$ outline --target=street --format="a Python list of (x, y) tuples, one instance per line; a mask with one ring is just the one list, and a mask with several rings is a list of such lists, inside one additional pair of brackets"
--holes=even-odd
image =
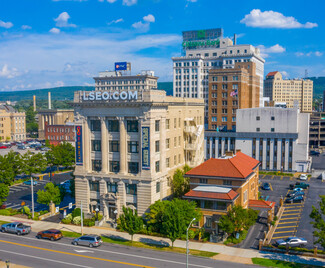
[[(64, 267), (108, 267), (112, 268), (129, 267), (166, 267), (181, 268), (185, 267), (186, 255), (166, 252), (162, 251), (156, 251), (105, 243), (98, 248), (91, 248), (71, 245), (72, 238), (64, 238), (59, 241), (54, 242), (46, 240), (39, 240), (35, 238), (35, 232), (25, 236), (17, 236), (13, 234), (0, 233), (0, 259), (4, 260), (8, 260), (12, 263), (34, 267), (45, 267), (49, 268)], [(222, 267), (256, 267), (252, 265), (249, 266), (242, 264), (219, 261), (207, 258), (189, 256), (189, 267), (207, 268)]]

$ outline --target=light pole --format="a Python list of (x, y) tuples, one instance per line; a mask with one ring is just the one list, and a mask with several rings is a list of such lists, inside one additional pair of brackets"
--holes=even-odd
[(32, 175), (30, 179), (31, 183), (31, 192), (32, 206), (32, 219), (34, 219), (34, 191), (33, 186), (34, 186), (33, 184), (34, 182), (33, 179)]
[(95, 210), (96, 214), (96, 221), (98, 221), (98, 217), (99, 209), (97, 206)]
[(188, 268), (188, 262), (189, 248), (188, 233), (189, 229), (193, 222), (194, 220), (195, 222), (196, 218), (193, 218), (188, 227), (186, 231), (186, 268)]

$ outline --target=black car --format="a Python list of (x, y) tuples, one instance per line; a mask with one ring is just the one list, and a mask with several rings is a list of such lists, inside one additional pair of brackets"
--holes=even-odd
[(310, 155), (319, 156), (320, 154), (320, 152), (316, 151), (310, 151)]
[(285, 202), (288, 203), (300, 203), (304, 201), (304, 196), (302, 195), (297, 195), (299, 196), (295, 196), (288, 198), (287, 198)]
[(294, 191), (290, 193), (286, 196), (288, 197), (299, 196), (299, 195), (303, 196), (306, 194), (302, 191)]
[(270, 184), (266, 182), (265, 182), (262, 187), (263, 190), (271, 190)]

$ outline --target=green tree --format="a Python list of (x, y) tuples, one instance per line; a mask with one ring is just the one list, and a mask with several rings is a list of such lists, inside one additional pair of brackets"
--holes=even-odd
[(14, 172), (7, 156), (8, 155), (1, 156), (0, 154), (0, 183), (3, 183), (7, 185), (10, 185), (14, 179)]
[(48, 205), (52, 202), (51, 201), (57, 205), (61, 203), (61, 197), (60, 188), (52, 183), (50, 182), (45, 185), (45, 190), (38, 190), (37, 195), (37, 202), (41, 204), (45, 204)]
[(118, 224), (119, 228), (127, 232), (128, 232), (129, 235), (131, 235), (131, 241), (133, 241), (133, 235), (139, 232), (143, 229), (143, 221), (142, 217), (138, 216), (137, 211), (138, 210), (134, 210), (134, 211), (130, 208), (123, 207), (123, 214), (119, 217), (118, 222)]
[(59, 166), (65, 166), (70, 167), (74, 165), (75, 161), (75, 149), (70, 143), (64, 142), (55, 146), (50, 146), (51, 150), (49, 150), (46, 154), (46, 156), (48, 163), (51, 167), (56, 165), (58, 170)]
[(185, 177), (184, 178), (185, 173), (189, 171), (191, 168), (187, 165), (185, 165), (181, 171), (181, 169), (177, 169), (174, 174), (173, 176), (172, 185), (173, 193), (175, 198), (179, 198), (181, 197), (190, 190), (189, 182), (189, 178)]
[(319, 243), (325, 250), (325, 222), (324, 218), (325, 214), (325, 195), (320, 195), (321, 201), (320, 199), (319, 205), (319, 209), (318, 209), (314, 206), (312, 206), (312, 211), (310, 215), (310, 218), (314, 220), (310, 223), (312, 224), (314, 229), (313, 234), (317, 239), (314, 243), (315, 244)]
[(26, 110), (26, 132), (30, 134), (31, 135), (33, 135), (38, 132), (38, 125), (35, 118), (36, 114), (33, 109), (33, 105), (30, 105)]
[(258, 216), (258, 211), (257, 211), (250, 209), (245, 209), (241, 206), (240, 205), (236, 205), (231, 208), (227, 213), (227, 214), (222, 216), (220, 220), (219, 227), (223, 230), (229, 235), (233, 237), (235, 237), (237, 232), (238, 233), (239, 233), (244, 230), (248, 230), (256, 221)]
[(31, 178), (32, 174), (36, 174), (41, 172), (45, 170), (47, 166), (46, 160), (45, 158), (41, 153), (33, 154), (29, 151), (23, 155), (22, 158), (22, 171)]
[(9, 193), (9, 186), (3, 183), (0, 183), (0, 204), (1, 206), (3, 202), (7, 200), (7, 197)]
[(20, 154), (16, 154), (13, 150), (9, 150), (11, 151), (6, 155), (7, 161), (10, 165), (10, 167), (13, 173), (13, 178), (14, 178), (18, 175), (22, 173), (22, 169), (23, 165), (22, 158)]

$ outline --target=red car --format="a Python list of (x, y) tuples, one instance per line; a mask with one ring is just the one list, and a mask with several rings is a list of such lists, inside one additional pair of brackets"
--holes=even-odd
[(0, 145), (0, 149), (6, 149), (8, 147), (3, 145), (1, 147)]

